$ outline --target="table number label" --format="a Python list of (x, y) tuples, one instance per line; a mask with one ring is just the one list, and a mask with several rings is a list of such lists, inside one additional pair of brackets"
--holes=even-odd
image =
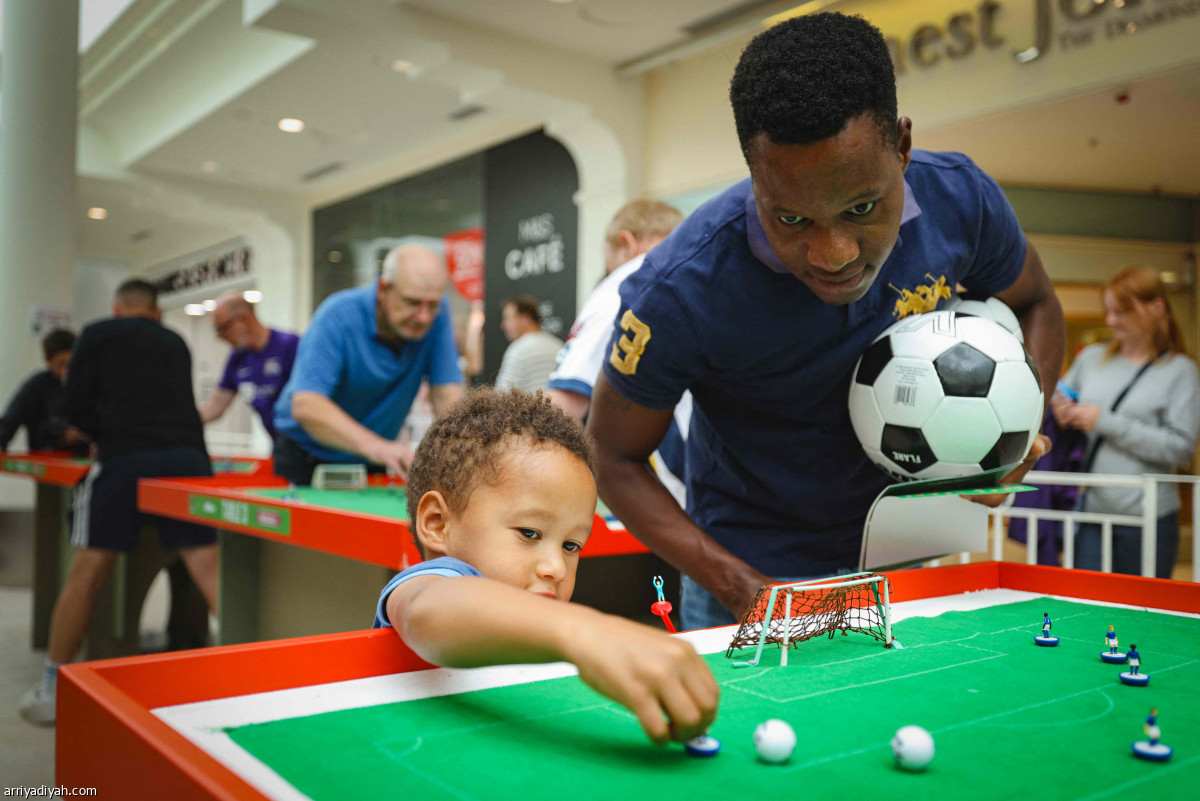
[(286, 536), (290, 536), (290, 510), (264, 506), (249, 502), (190, 493), (188, 497), (190, 515), (219, 523), (230, 524)]

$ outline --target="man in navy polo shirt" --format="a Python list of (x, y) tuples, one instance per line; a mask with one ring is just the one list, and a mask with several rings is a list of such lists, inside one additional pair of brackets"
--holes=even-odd
[[(731, 99), (740, 142), (752, 175), (701, 207), (645, 258), (644, 266), (625, 281), (609, 357), (594, 392), (590, 428), (599, 445), (599, 493), (634, 534), (684, 573), (681, 613), (685, 629), (733, 623), (761, 586), (773, 581), (833, 574), (856, 567), (866, 511), (889, 479), (868, 461), (851, 428), (847, 405), (849, 380), (858, 356), (882, 330), (914, 309), (913, 297), (929, 299), (922, 311), (931, 310), (958, 285), (1001, 298), (1016, 312), (1049, 398), (1062, 361), (1065, 325), (1052, 285), (999, 187), (964, 155), (912, 151), (911, 120), (897, 115), (894, 71), (880, 32), (861, 18), (823, 12), (788, 20), (760, 34), (746, 47), (732, 80)], [(688, 508), (685, 514), (646, 469), (647, 458), (670, 424), (672, 408), (687, 388), (695, 403), (687, 450)], [(1027, 460), (1009, 479), (1022, 475), (1050, 445), (1040, 437)]]
[(296, 484), (309, 484), (316, 465), (323, 463), (370, 463), (384, 467), (391, 474), (404, 476), (413, 457), (412, 447), (395, 439), (424, 378), (429, 380), (434, 411), (438, 416), (462, 395), (463, 377), (457, 363), (448, 303), (443, 297), (448, 280), (443, 260), (428, 247), (407, 244), (389, 252), (375, 285), (338, 292), (323, 301), (300, 343), (292, 374), (275, 407), (275, 422), (278, 433), (274, 456), (276, 473)]

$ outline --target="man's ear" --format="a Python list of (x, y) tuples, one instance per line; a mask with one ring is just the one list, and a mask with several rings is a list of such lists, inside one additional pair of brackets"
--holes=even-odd
[(906, 117), (900, 117), (897, 122), (898, 139), (897, 140), (897, 150), (901, 160), (902, 166), (902, 171), (906, 171), (911, 159), (912, 139), (912, 122), (910, 118)]
[(420, 500), (415, 514), (412, 519), (415, 533), (423, 548), (427, 559), (446, 555), (451, 513), (445, 497), (438, 491), (429, 491), (424, 494)]

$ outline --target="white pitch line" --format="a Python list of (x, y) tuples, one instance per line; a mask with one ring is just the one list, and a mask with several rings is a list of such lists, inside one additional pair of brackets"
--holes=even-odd
[(1107, 788), (1097, 793), (1075, 799), (1075, 801), (1094, 801), (1110, 796), (1127, 789), (1156, 779), (1167, 773), (1171, 773), (1200, 761), (1200, 754), (1184, 761), (1177, 762), (1170, 766), (1159, 768), (1150, 773)]
[(981, 658), (913, 673), (881, 679), (864, 683), (842, 686), (796, 696), (780, 698), (739, 687), (732, 687), (732, 689), (747, 693), (777, 703), (787, 703), (839, 692), (898, 681), (952, 669), (993, 659), (1004, 658), (1009, 655), (996, 652), (996, 655)]
[[(932, 730), (930, 733), (935, 735), (965, 727), (975, 725), (1009, 715), (1034, 709), (1094, 692), (1102, 692), (1113, 687), (1112, 682), (1102, 686), (1091, 688), (1067, 695), (1054, 698), (1006, 711)], [(788, 766), (784, 769), (788, 772), (827, 763), (889, 747), (887, 742), (827, 756)], [(1200, 660), (1192, 660), (1185, 663), (1156, 671), (1161, 673), (1200, 662)]]

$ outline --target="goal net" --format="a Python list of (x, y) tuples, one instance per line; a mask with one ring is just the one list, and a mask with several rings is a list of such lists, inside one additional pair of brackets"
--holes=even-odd
[(877, 573), (861, 573), (850, 575), (772, 585), (761, 588), (746, 613), (726, 653), (729, 658), (738, 650), (756, 648), (752, 660), (734, 663), (737, 667), (757, 665), (765, 644), (773, 643), (782, 647), (781, 664), (786, 666), (788, 649), (796, 643), (818, 636), (860, 632), (879, 640), (887, 647), (897, 644), (892, 637), (889, 599), (890, 587), (885, 575)]

